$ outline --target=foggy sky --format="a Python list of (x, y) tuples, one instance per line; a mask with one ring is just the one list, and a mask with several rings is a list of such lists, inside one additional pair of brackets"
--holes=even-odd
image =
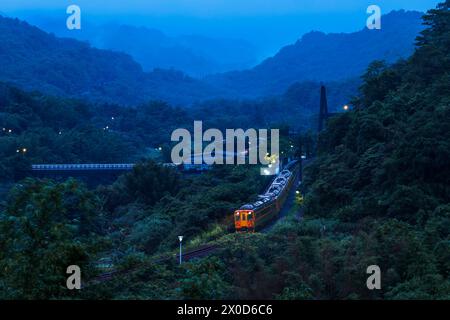
[(250, 0), (106, 0), (38, 0), (0, 0), (0, 11), (6, 11), (38, 9), (53, 9), (64, 8), (71, 4), (76, 4), (85, 9), (97, 14), (102, 13), (124, 14), (137, 13), (141, 14), (186, 15), (201, 17), (246, 15), (248, 16), (324, 12), (341, 12), (358, 11), (372, 4), (378, 5), (388, 11), (399, 8), (424, 11), (436, 5), (439, 1), (433, 0), (373, 0), (369, 1), (363, 0)]
[(80, 6), (83, 18), (91, 23), (105, 23), (112, 22), (146, 26), (158, 29), (171, 35), (188, 34), (198, 34), (207, 36), (231, 38), (241, 38), (253, 43), (260, 48), (262, 56), (275, 53), (280, 47), (294, 42), (307, 32), (314, 30), (326, 32), (352, 32), (363, 29), (367, 17), (366, 10), (369, 5), (375, 4), (381, 7), (383, 14), (399, 9), (425, 11), (436, 6), (439, 0), (110, 0), (106, 1), (90, 0), (0, 0), (0, 12), (27, 20), (27, 17), (44, 17), (48, 16), (61, 18), (61, 28), (65, 28), (66, 7), (74, 3)]

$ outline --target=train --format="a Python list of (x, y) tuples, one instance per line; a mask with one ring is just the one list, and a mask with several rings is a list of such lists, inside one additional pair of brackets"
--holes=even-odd
[(285, 169), (280, 172), (273, 180), (269, 186), (263, 194), (258, 196), (257, 201), (243, 205), (239, 209), (234, 212), (234, 221), (235, 231), (241, 233), (245, 232), (252, 233), (261, 230), (277, 217), (283, 206), (288, 196), (290, 191), (294, 184), (299, 173), (299, 168), (298, 161), (293, 161), (287, 165)]

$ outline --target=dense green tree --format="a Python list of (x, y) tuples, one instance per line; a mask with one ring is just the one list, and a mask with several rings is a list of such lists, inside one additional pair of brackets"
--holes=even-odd
[(82, 271), (82, 276), (88, 278), (94, 271), (91, 264), (97, 251), (103, 247), (97, 242), (102, 231), (102, 213), (99, 209), (98, 201), (94, 195), (77, 182), (72, 180), (59, 184), (47, 181), (27, 180), (13, 189), (6, 210), (0, 214), (0, 268), (2, 272), (0, 278), (0, 295), (5, 299), (46, 299), (68, 297), (77, 297), (76, 293), (67, 289), (65, 285), (67, 277), (66, 270), (69, 265), (78, 265)]
[(211, 257), (198, 262), (190, 263), (186, 263), (183, 268), (184, 274), (182, 278), (179, 282), (179, 297), (182, 299), (197, 299), (217, 300), (230, 298), (231, 287), (223, 278), (226, 268), (225, 264), (218, 259), (219, 258)]

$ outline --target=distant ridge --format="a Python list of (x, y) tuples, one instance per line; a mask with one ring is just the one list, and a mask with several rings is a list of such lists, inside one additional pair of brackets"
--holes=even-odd
[(306, 34), (294, 44), (284, 47), (273, 57), (267, 59), (252, 69), (239, 72), (231, 72), (210, 76), (206, 78), (209, 83), (219, 87), (228, 89), (239, 95), (244, 95), (250, 97), (278, 94), (285, 91), (292, 83), (299, 81), (337, 81), (359, 77), (373, 60), (384, 60), (391, 62), (410, 56), (414, 50), (414, 41), (416, 37), (423, 28), (421, 19), (423, 12), (401, 10), (392, 12), (382, 17), (382, 30), (369, 30), (365, 28), (360, 31), (352, 33), (326, 33), (314, 31)]
[(193, 77), (202, 77), (208, 74), (237, 70), (245, 70), (257, 64), (257, 48), (252, 44), (242, 39), (224, 38), (217, 36), (205, 36), (193, 34), (185, 35), (170, 35), (156, 28), (111, 22), (98, 24), (94, 18), (87, 18), (83, 20), (83, 28), (79, 31), (68, 30), (61, 22), (60, 18), (52, 14), (43, 15), (31, 14), (22, 14), (21, 19), (47, 32), (52, 33), (59, 37), (65, 37), (88, 42), (94, 47), (100, 49), (111, 50), (128, 54), (143, 67), (144, 71), (151, 71), (156, 68), (179, 70)]
[(9, 82), (25, 89), (37, 90), (50, 94), (84, 98), (94, 100), (131, 105), (137, 104), (149, 100), (164, 100), (174, 104), (188, 104), (194, 101), (215, 95), (216, 91), (200, 81), (191, 78), (176, 70), (163, 70), (159, 69), (149, 73), (144, 72), (139, 64), (126, 54), (92, 48), (87, 43), (65, 38), (58, 38), (24, 22), (18, 19), (0, 17), (0, 81)]

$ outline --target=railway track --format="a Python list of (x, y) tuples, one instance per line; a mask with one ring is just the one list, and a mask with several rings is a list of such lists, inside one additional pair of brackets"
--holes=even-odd
[[(156, 259), (136, 265), (129, 269), (119, 270), (115, 270), (108, 272), (103, 273), (96, 277), (92, 279), (85, 285), (82, 286), (84, 287), (102, 283), (110, 280), (116, 277), (129, 275), (137, 271), (141, 270), (150, 266), (156, 264), (169, 261), (176, 258), (177, 262), (179, 259), (179, 254), (174, 254), (172, 255)], [(204, 257), (212, 253), (221, 247), (217, 245), (207, 245), (196, 249), (190, 250), (182, 254), (182, 261), (187, 261), (191, 260), (195, 258), (199, 258)]]
[[(210, 254), (220, 248), (218, 245), (209, 245), (197, 249), (186, 252), (187, 253), (182, 254), (182, 260), (184, 261), (188, 261), (195, 258), (200, 258)], [(176, 256), (178, 260), (179, 258), (179, 254), (177, 254)]]

